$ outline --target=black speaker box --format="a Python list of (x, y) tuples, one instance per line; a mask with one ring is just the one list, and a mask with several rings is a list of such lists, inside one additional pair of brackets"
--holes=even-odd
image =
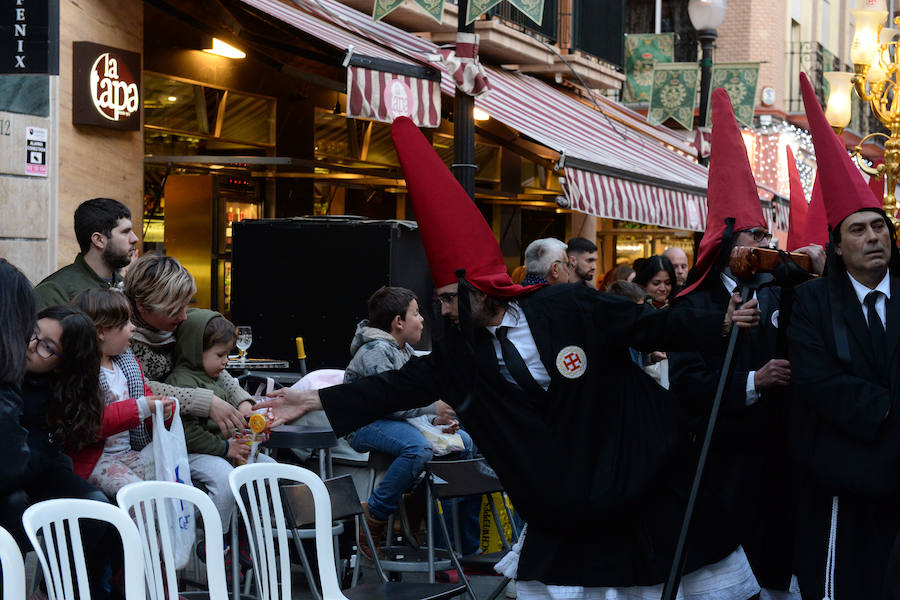
[(235, 325), (250, 325), (254, 337), (248, 356), (289, 360), (293, 369), (298, 367), (295, 338), (302, 337), (307, 355), (306, 367), (310, 371), (322, 368), (345, 368), (351, 357), (349, 347), (358, 322), (367, 316), (367, 298), (383, 285), (406, 287), (417, 293), (421, 312), (425, 317), (425, 332), (416, 349), (429, 350), (433, 321), (432, 300), (433, 286), (421, 239), (414, 223), (402, 221), (371, 221), (349, 217), (305, 217), (285, 219), (245, 220), (234, 224), (233, 233), (231, 318)]

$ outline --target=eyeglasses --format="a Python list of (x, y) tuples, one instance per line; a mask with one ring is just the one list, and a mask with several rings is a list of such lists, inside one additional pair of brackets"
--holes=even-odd
[(35, 351), (39, 357), (46, 359), (53, 357), (61, 357), (61, 354), (54, 350), (50, 343), (38, 337), (38, 335), (34, 334), (30, 342), (36, 342), (36, 347)]
[(772, 234), (767, 230), (759, 228), (754, 229), (745, 230), (741, 233), (746, 233), (752, 236), (753, 240), (758, 243), (764, 241), (769, 242), (773, 238)]
[(452, 303), (457, 297), (459, 293), (453, 292), (447, 292), (449, 293), (438, 294), (436, 297), (436, 301), (440, 304), (445, 304), (448, 306), (452, 305)]

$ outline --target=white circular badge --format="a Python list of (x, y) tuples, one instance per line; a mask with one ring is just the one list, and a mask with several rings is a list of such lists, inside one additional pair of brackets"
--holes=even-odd
[(577, 346), (568, 346), (561, 349), (556, 358), (556, 366), (560, 373), (565, 377), (571, 379), (577, 378), (582, 376), (586, 369), (586, 355), (583, 349)]

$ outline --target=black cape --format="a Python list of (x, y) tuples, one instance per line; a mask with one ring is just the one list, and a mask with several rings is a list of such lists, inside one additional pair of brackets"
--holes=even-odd
[[(575, 284), (544, 287), (521, 303), (543, 363), (552, 380), (548, 392), (530, 395), (502, 378), (489, 333), (481, 328), (470, 345), (456, 328), (450, 328), (427, 357), (410, 361), (403, 368), (320, 391), (320, 399), (338, 436), (391, 412), (414, 407), (439, 397), (452, 405), (530, 527), (519, 563), (519, 579), (560, 585), (623, 586), (659, 584), (668, 572), (693, 466), (677, 462), (687, 437), (679, 427), (680, 411), (676, 401), (632, 363), (628, 349), (690, 349), (725, 343), (721, 333), (723, 312), (705, 313), (685, 309), (646, 312), (641, 305)], [(571, 353), (571, 346), (581, 350), (587, 365), (580, 377), (566, 378), (557, 363)], [(723, 558), (727, 553), (697, 549), (689, 557), (688, 571)]]
[(797, 287), (789, 334), (793, 387), (796, 394), (792, 443), (803, 493), (798, 502), (796, 569), (804, 599), (823, 597), (825, 565), (833, 495), (839, 497), (836, 544), (835, 597), (879, 599), (897, 586), (896, 581), (885, 586), (885, 577), (899, 577), (888, 568), (889, 553), (900, 528), (900, 400), (898, 395), (900, 324), (900, 278), (891, 276), (891, 298), (885, 303), (888, 346), (888, 369), (878, 369), (862, 308), (845, 271)]

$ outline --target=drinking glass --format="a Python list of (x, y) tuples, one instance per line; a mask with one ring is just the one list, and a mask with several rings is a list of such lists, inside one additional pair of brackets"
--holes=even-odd
[(247, 351), (252, 343), (252, 331), (250, 326), (237, 326), (237, 340), (236, 344), (241, 354), (240, 358), (241, 362), (246, 362)]

